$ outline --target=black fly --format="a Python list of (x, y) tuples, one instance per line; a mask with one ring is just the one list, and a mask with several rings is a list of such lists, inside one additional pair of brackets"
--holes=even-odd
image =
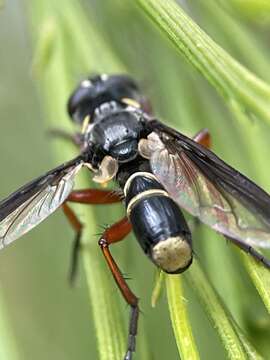
[[(0, 248), (4, 247), (21, 236), (39, 223), (61, 206), (69, 221), (77, 233), (74, 249), (73, 263), (71, 276), (73, 277), (76, 264), (82, 226), (74, 213), (68, 205), (68, 201), (91, 204), (108, 204), (123, 200), (126, 208), (126, 217), (104, 230), (98, 242), (118, 286), (123, 296), (131, 307), (131, 315), (128, 336), (128, 345), (124, 360), (131, 360), (135, 347), (139, 309), (138, 300), (128, 286), (110, 252), (109, 245), (122, 240), (132, 229), (143, 250), (156, 266), (169, 274), (181, 273), (191, 265), (193, 256), (191, 234), (180, 208), (184, 209), (246, 251), (265, 266), (270, 269), (270, 262), (256, 251), (253, 246), (266, 248), (270, 246), (270, 198), (268, 194), (243, 175), (225, 163), (208, 149), (210, 145), (210, 134), (204, 129), (193, 140), (165, 125), (151, 115), (151, 108), (146, 98), (142, 96), (136, 83), (126, 75), (100, 75), (81, 82), (70, 98), (68, 104), (68, 112), (74, 122), (80, 124), (83, 133), (74, 137), (74, 141), (80, 148), (80, 156), (52, 170), (21, 188), (0, 203)], [(73, 190), (75, 176), (84, 165), (93, 173), (93, 180), (99, 183), (115, 180), (125, 196), (118, 193), (95, 189)]]

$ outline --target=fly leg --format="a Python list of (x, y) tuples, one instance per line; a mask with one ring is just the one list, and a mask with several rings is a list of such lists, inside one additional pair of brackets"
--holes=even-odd
[(69, 276), (68, 275), (69, 281), (72, 285), (73, 284), (77, 272), (78, 262), (78, 257), (80, 246), (80, 242), (82, 233), (83, 225), (79, 220), (77, 216), (67, 203), (62, 204), (62, 208), (70, 224), (75, 231), (76, 233), (72, 249), (70, 265)]
[(124, 237), (132, 230), (131, 225), (126, 217), (125, 217), (118, 222), (107, 228), (99, 240), (99, 245), (102, 251), (106, 261), (117, 284), (124, 298), (131, 308), (131, 312), (129, 324), (128, 339), (127, 351), (124, 360), (132, 360), (132, 354), (135, 350), (136, 342), (137, 329), (138, 325), (139, 309), (138, 302), (139, 300), (131, 290), (125, 280), (118, 266), (114, 260), (109, 249), (109, 245), (124, 239)]
[(208, 130), (209, 129), (201, 129), (193, 138), (193, 140), (207, 148), (211, 148), (211, 136)]
[(85, 189), (81, 190), (75, 190), (71, 192), (67, 199), (68, 202), (71, 202), (83, 204), (93, 204), (91, 205), (100, 204), (109, 204), (121, 202), (121, 196), (115, 192), (110, 190), (92, 189)]
[(244, 251), (252, 256), (257, 262), (261, 262), (266, 268), (270, 269), (270, 260), (257, 251), (251, 246), (240, 241), (227, 236), (225, 238), (229, 240)]
[[(211, 136), (208, 130), (209, 129), (201, 129), (192, 139), (201, 145), (209, 149), (211, 148)], [(198, 218), (194, 217), (193, 218), (189, 220), (188, 224), (191, 229), (195, 229), (200, 223), (200, 221)]]
[(96, 189), (84, 189), (82, 190), (76, 190), (71, 193), (64, 204), (63, 203), (62, 208), (70, 224), (76, 233), (75, 239), (73, 245), (71, 258), (71, 262), (69, 274), (69, 279), (70, 283), (73, 283), (77, 272), (78, 262), (78, 258), (80, 247), (80, 242), (82, 233), (83, 225), (79, 220), (75, 213), (67, 203), (68, 202), (74, 202), (84, 204), (110, 204), (122, 201), (121, 200), (120, 196), (115, 193), (111, 191), (102, 190)]
[(83, 143), (83, 136), (81, 133), (77, 133), (73, 134), (60, 128), (51, 128), (53, 129), (49, 129), (47, 132), (49, 136), (55, 138), (59, 138), (65, 141), (71, 142), (74, 145), (78, 148), (79, 146), (80, 148)]

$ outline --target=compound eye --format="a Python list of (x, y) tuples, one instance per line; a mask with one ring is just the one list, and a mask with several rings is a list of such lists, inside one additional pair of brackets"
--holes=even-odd
[(93, 89), (91, 81), (90, 81), (86, 79), (80, 85), (73, 93), (70, 97), (68, 103), (67, 107), (68, 113), (72, 120), (76, 123), (82, 124), (86, 116), (91, 113), (92, 107), (92, 95)]

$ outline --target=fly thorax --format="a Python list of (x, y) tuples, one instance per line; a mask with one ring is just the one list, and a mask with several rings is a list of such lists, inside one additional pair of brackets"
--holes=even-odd
[(138, 148), (138, 143), (140, 135), (143, 130), (143, 126), (140, 120), (140, 116), (136, 112), (124, 111), (118, 111), (108, 115), (103, 118), (98, 122), (93, 124), (93, 126), (89, 135), (89, 140), (99, 148), (101, 152), (114, 158), (120, 163), (126, 162), (132, 160), (137, 156)]
[(125, 106), (122, 104), (118, 102), (114, 101), (111, 101), (103, 103), (101, 105), (96, 108), (94, 112), (92, 121), (95, 123), (97, 123), (106, 117), (116, 112), (118, 112), (124, 109)]

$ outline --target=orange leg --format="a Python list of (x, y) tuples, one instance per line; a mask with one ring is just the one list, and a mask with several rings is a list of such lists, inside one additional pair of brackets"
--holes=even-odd
[(207, 148), (211, 148), (211, 136), (208, 130), (209, 129), (203, 129), (197, 133), (193, 138), (193, 140)]
[(68, 196), (67, 201), (72, 202), (74, 202), (84, 204), (109, 204), (119, 202), (121, 201), (121, 197), (117, 194), (112, 191), (103, 190), (99, 189), (85, 189), (83, 190), (76, 190), (72, 191), (70, 195)]
[[(119, 202), (122, 200), (118, 195), (111, 191), (102, 190), (94, 189), (86, 189), (84, 190), (77, 190), (72, 192), (67, 199), (67, 201), (85, 204), (109, 204)], [(80, 246), (80, 242), (82, 233), (83, 226), (70, 206), (65, 202), (62, 206), (64, 213), (73, 229), (75, 230), (76, 234), (72, 251), (71, 262), (69, 277), (70, 282), (73, 283), (76, 275), (78, 262), (78, 258)]]
[[(210, 133), (209, 133), (208, 129), (201, 129), (192, 139), (201, 145), (209, 149), (210, 149), (212, 144), (211, 137)], [(192, 227), (195, 228), (199, 225), (200, 222), (197, 217), (193, 217), (189, 222)]]
[(126, 217), (125, 217), (105, 230), (99, 241), (99, 245), (102, 251), (106, 261), (117, 284), (124, 298), (131, 308), (131, 313), (129, 325), (128, 339), (128, 343), (127, 350), (124, 360), (132, 360), (132, 354), (135, 350), (138, 321), (139, 314), (138, 299), (134, 293), (131, 290), (125, 280), (118, 266), (114, 260), (109, 249), (109, 245), (119, 241), (123, 240), (125, 237), (132, 229), (131, 225)]
[(83, 226), (77, 217), (74, 211), (69, 207), (67, 203), (62, 204), (62, 208), (70, 224), (74, 230), (75, 230), (76, 234), (73, 244), (71, 256), (69, 275), (69, 281), (72, 285), (73, 284), (76, 276), (78, 264), (78, 256), (80, 247), (80, 243), (82, 232)]

